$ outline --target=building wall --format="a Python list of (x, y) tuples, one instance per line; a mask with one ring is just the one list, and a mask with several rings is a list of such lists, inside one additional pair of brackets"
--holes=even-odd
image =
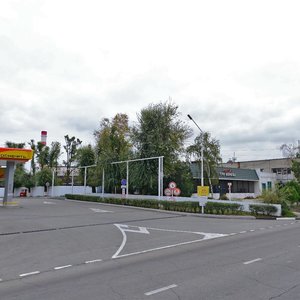
[(265, 190), (270, 190), (274, 188), (277, 182), (277, 177), (275, 173), (267, 172), (259, 170), (261, 169), (256, 169), (257, 174), (259, 178), (259, 180), (258, 184), (255, 185), (255, 193), (257, 196), (261, 194)]
[[(280, 182), (285, 183), (294, 179), (296, 179), (295, 178), (291, 170), (292, 166), (292, 159), (290, 158), (280, 158), (278, 159), (271, 159), (261, 160), (247, 161), (227, 163), (223, 164), (224, 167), (238, 168), (255, 169), (266, 173), (275, 174), (277, 182)], [(300, 159), (294, 159), (296, 160), (300, 162)]]

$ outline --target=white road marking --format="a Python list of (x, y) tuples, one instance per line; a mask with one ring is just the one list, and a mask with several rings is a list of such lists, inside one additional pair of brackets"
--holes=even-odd
[(240, 231), (242, 232), (238, 232), (241, 234), (248, 232), (246, 231)]
[(96, 259), (94, 260), (86, 261), (85, 264), (89, 264), (93, 263), (100, 262), (103, 260), (101, 259)]
[(252, 263), (257, 262), (262, 260), (262, 258), (256, 258), (258, 259), (254, 259), (249, 261), (244, 262), (243, 264), (247, 265)]
[[(228, 236), (228, 234), (220, 234), (212, 233), (196, 232), (184, 231), (172, 230), (153, 228), (140, 227), (136, 226), (132, 226), (121, 224), (114, 224), (115, 226), (119, 228), (122, 233), (123, 237), (123, 240), (121, 245), (117, 251), (112, 257), (112, 259), (120, 258), (145, 253), (151, 252), (164, 249), (195, 243), (206, 240), (221, 237)], [(153, 230), (171, 232), (187, 233), (191, 233), (199, 235), (204, 235), (203, 239), (198, 239), (186, 242), (179, 243), (160, 247), (135, 252), (127, 254), (121, 255), (119, 255), (125, 246), (127, 239), (126, 231), (130, 232), (141, 233), (149, 234), (148, 230), (146, 229)], [(137, 230), (129, 229), (129, 227), (139, 228), (139, 230)]]
[(164, 291), (177, 287), (177, 285), (176, 284), (172, 284), (174, 285), (171, 285), (157, 289), (146, 293), (143, 295), (150, 296)]
[(251, 229), (253, 230), (250, 230), (250, 232), (254, 232), (256, 230)]
[[(123, 249), (127, 241), (127, 236), (125, 232), (126, 231), (132, 232), (139, 233), (149, 234), (148, 230), (144, 227), (137, 227), (140, 229), (138, 230), (129, 229), (129, 227), (128, 225), (120, 224), (114, 224), (121, 232), (123, 236), (123, 240), (120, 247), (119, 248), (116, 252), (112, 257), (112, 259), (117, 258), (119, 254)], [(136, 227), (138, 226), (133, 226)]]
[(113, 211), (104, 210), (96, 208), (89, 208), (93, 211), (99, 213), (113, 213)]
[(42, 202), (45, 204), (55, 204), (57, 203), (46, 201)]
[(31, 272), (18, 275), (21, 277), (24, 277), (34, 275), (36, 275), (40, 273), (40, 271), (33, 271), (35, 272)]
[(54, 268), (54, 270), (59, 270), (67, 268), (72, 267), (72, 265), (66, 265), (62, 266), (59, 266)]

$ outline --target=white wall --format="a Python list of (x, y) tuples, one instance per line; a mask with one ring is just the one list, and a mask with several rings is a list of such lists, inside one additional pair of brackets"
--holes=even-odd
[(272, 184), (272, 189), (274, 188), (276, 183), (277, 183), (277, 177), (276, 173), (262, 172), (261, 173), (260, 169), (256, 169), (257, 174), (259, 178), (259, 184), (257, 185), (255, 185), (255, 193), (257, 196), (262, 194), (263, 190), (262, 189), (262, 184), (265, 183), (267, 188), (268, 185), (268, 182), (271, 182)]
[(88, 186), (86, 188), (83, 186), (54, 186), (53, 190), (52, 192), (52, 187), (49, 187), (48, 197), (49, 196), (63, 196), (66, 194), (91, 194), (92, 192), (92, 188)]
[[(27, 195), (30, 196), (34, 197), (47, 196), (51, 196), (55, 197), (59, 196), (63, 196), (66, 194), (91, 194), (92, 192), (92, 188), (87, 186), (86, 188), (83, 186), (54, 186), (53, 191), (52, 193), (52, 187), (49, 187), (48, 192), (48, 193), (44, 192), (44, 187), (40, 186), (37, 187), (35, 187), (31, 188), (31, 193)], [(23, 188), (18, 188), (14, 190), (14, 197), (19, 197), (20, 193)], [(0, 198), (1, 196), (1, 188), (0, 190)], [(4, 194), (4, 187), (3, 189), (3, 196)]]

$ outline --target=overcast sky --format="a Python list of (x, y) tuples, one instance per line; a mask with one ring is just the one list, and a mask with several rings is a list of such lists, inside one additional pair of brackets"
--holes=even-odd
[[(1, 113), (0, 146), (4, 146), (7, 140), (16, 142), (39, 141), (41, 129), (48, 131), (48, 145), (53, 141), (63, 142), (66, 134), (80, 138), (84, 144), (94, 143), (93, 132), (103, 117), (111, 118), (118, 113), (127, 113), (131, 122), (135, 122), (137, 113), (151, 103), (164, 102), (170, 98), (178, 105), (182, 120), (191, 125), (196, 135), (198, 130), (187, 117), (189, 113), (202, 129), (220, 141), (222, 157), (225, 162), (235, 154), (238, 161), (281, 157), (280, 145), (296, 143), (300, 137), (300, 41), (299, 37), (300, 21), (299, 14), (300, 2), (287, 0), (225, 0), (104, 0), (0, 0), (0, 109)], [(192, 137), (186, 144), (193, 143)]]

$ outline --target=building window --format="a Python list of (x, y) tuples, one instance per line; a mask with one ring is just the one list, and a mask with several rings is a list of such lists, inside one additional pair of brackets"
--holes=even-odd
[(272, 182), (268, 181), (267, 184), (267, 186), (268, 190), (272, 190)]
[(262, 191), (266, 191), (266, 183), (262, 183)]

